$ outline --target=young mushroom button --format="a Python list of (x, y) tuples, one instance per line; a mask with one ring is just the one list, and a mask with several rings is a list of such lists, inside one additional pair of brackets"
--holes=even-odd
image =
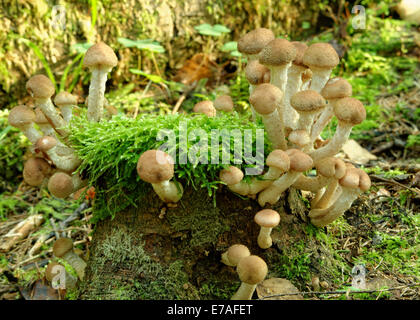
[(111, 69), (117, 65), (118, 60), (113, 50), (109, 46), (102, 42), (99, 42), (88, 49), (84, 58), (83, 65), (88, 68), (92, 72), (92, 76), (89, 89), (89, 95), (88, 112), (87, 116), (89, 121), (99, 122), (103, 115), (105, 86), (107, 79), (107, 73), (111, 71)]
[(237, 272), (239, 277), (241, 281), (241, 285), (236, 293), (232, 296), (231, 300), (251, 300), (253, 294), (256, 288), (257, 284), (263, 281), (267, 274), (268, 270), (267, 265), (264, 260), (259, 257), (254, 255), (250, 255), (250, 256), (242, 258), (239, 262), (237, 266)]
[(51, 193), (53, 195), (58, 198), (62, 198), (63, 199), (68, 197), (72, 192), (73, 194), (74, 187), (72, 178), (67, 174), (63, 172), (55, 172), (51, 177), (48, 182), (48, 189)]
[(255, 215), (254, 220), (261, 228), (257, 240), (257, 242), (260, 248), (266, 249), (272, 246), (272, 242), (271, 233), (272, 229), (277, 226), (280, 222), (280, 215), (275, 211), (271, 209), (265, 209), (260, 211)]
[(76, 272), (80, 280), (83, 280), (84, 278), (85, 269), (87, 265), (85, 261), (76, 254), (73, 250), (73, 241), (68, 238), (60, 238), (56, 240), (53, 246), (53, 252), (55, 256), (64, 260), (72, 266)]
[(205, 100), (207, 101), (202, 101), (195, 104), (193, 108), (193, 112), (196, 113), (201, 113), (206, 115), (209, 117), (215, 117), (216, 115), (216, 110), (212, 101), (209, 101)]
[(229, 166), (228, 168), (221, 170), (219, 174), (219, 178), (222, 182), (226, 184), (230, 190), (239, 194), (245, 196), (249, 194), (250, 188), (249, 184), (244, 181), (243, 180), (244, 175), (242, 171), (238, 168), (234, 166)]
[(160, 150), (148, 150), (141, 155), (137, 163), (137, 172), (140, 178), (144, 181), (152, 184), (153, 189), (162, 201), (169, 203), (176, 203), (181, 199), (183, 192), (182, 186), (170, 180), (174, 175), (174, 161), (170, 155)]
[(254, 60), (258, 59), (258, 55), (261, 50), (271, 41), (275, 38), (274, 34), (271, 30), (264, 28), (258, 28), (251, 31), (242, 36), (238, 41), (238, 51), (244, 55), (248, 59), (248, 63)]
[(213, 104), (214, 104), (214, 108), (218, 111), (228, 112), (232, 112), (234, 107), (233, 101), (231, 97), (228, 95), (221, 95), (216, 98)]
[(51, 166), (43, 158), (32, 157), (25, 162), (23, 171), (23, 175), (24, 181), (28, 184), (32, 186), (41, 186), (46, 179), (51, 170)]
[(240, 244), (236, 244), (231, 246), (230, 246), (227, 251), (223, 253), (221, 257), (221, 261), (225, 264), (229, 266), (236, 267), (239, 262), (242, 258), (249, 256), (250, 256), (250, 252), (248, 248), (244, 245)]
[(22, 105), (18, 105), (11, 110), (8, 117), (8, 123), (12, 126), (20, 129), (33, 145), (42, 136), (40, 132), (34, 128), (34, 122), (36, 118), (35, 114), (29, 107)]

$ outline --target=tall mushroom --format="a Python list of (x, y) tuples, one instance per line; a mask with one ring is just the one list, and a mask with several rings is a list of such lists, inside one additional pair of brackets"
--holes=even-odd
[(174, 161), (170, 155), (160, 150), (148, 150), (141, 155), (137, 163), (137, 173), (142, 180), (146, 182), (151, 183), (154, 190), (161, 200), (168, 203), (176, 203), (181, 199), (183, 192), (182, 184), (177, 184), (170, 180), (174, 175)]
[(231, 246), (230, 246), (227, 251), (222, 254), (221, 259), (222, 263), (223, 263), (229, 266), (236, 267), (239, 261), (243, 258), (251, 255), (249, 250), (245, 245), (239, 244), (235, 244)]
[(243, 180), (244, 175), (242, 171), (238, 168), (234, 166), (229, 166), (228, 168), (221, 170), (219, 174), (219, 178), (222, 182), (226, 184), (230, 190), (243, 196), (245, 196), (249, 194), (250, 189), (250, 185), (244, 181)]
[(313, 90), (306, 90), (304, 91), (300, 91), (293, 95), (290, 101), (291, 105), (300, 115), (299, 120), (297, 125), (297, 129), (305, 130), (309, 135), (315, 115), (319, 113), (325, 106), (326, 104), (325, 100), (320, 94)]
[(352, 127), (363, 122), (366, 117), (366, 111), (362, 103), (355, 98), (347, 97), (338, 100), (334, 105), (334, 113), (338, 120), (336, 131), (332, 139), (324, 146), (311, 152), (310, 155), (315, 162), (323, 158), (332, 156), (339, 152), (341, 148), (347, 140), (351, 132)]
[(66, 123), (69, 123), (72, 117), (72, 110), (77, 104), (77, 96), (76, 96), (64, 91), (58, 93), (55, 98), (54, 101), (61, 111), (61, 113)]
[(273, 149), (280, 149), (285, 150), (287, 146), (286, 143), (282, 118), (282, 114), (278, 110), (278, 106), (282, 103), (283, 93), (279, 88), (271, 84), (265, 83), (257, 86), (249, 98), (249, 100), (256, 112), (262, 116), (263, 122), (268, 134), (268, 136), (273, 145)]
[(26, 84), (26, 89), (34, 99), (35, 106), (40, 108), (48, 120), (52, 125), (54, 129), (62, 136), (67, 136), (68, 132), (64, 128), (66, 125), (66, 123), (57, 110), (51, 100), (51, 96), (55, 93), (55, 88), (53, 84), (49, 78), (43, 75), (36, 75), (31, 77)]
[(352, 87), (348, 81), (343, 78), (337, 77), (329, 80), (321, 91), (321, 95), (327, 100), (328, 104), (314, 124), (313, 124), (311, 132), (311, 142), (314, 142), (319, 136), (324, 128), (330, 120), (334, 114), (334, 106), (338, 100), (342, 98), (349, 97), (352, 95)]
[(8, 117), (8, 123), (12, 126), (20, 129), (32, 144), (35, 144), (40, 137), (42, 137), (41, 133), (34, 127), (34, 122), (36, 118), (35, 113), (28, 107), (23, 105), (19, 105), (10, 110)]
[(87, 265), (85, 261), (76, 254), (73, 250), (73, 241), (68, 238), (60, 238), (55, 241), (53, 248), (53, 253), (57, 258), (61, 258), (67, 262), (76, 272), (80, 280), (84, 280), (85, 269)]
[(99, 122), (103, 115), (105, 89), (107, 78), (107, 73), (111, 71), (111, 69), (117, 65), (118, 60), (113, 50), (109, 46), (102, 42), (99, 42), (89, 48), (84, 57), (83, 65), (88, 68), (92, 73), (92, 75), (89, 90), (88, 115), (87, 113), (88, 121)]
[(369, 177), (363, 170), (355, 168), (351, 168), (346, 171), (345, 176), (339, 180), (342, 191), (340, 196), (333, 204), (326, 208), (312, 209), (309, 214), (312, 224), (318, 227), (323, 227), (332, 222), (344, 214), (344, 212), (350, 208), (354, 200), (358, 197), (360, 193), (367, 191), (371, 187), (371, 182)]
[(257, 240), (259, 247), (263, 249), (267, 249), (272, 246), (272, 242), (271, 233), (272, 229), (277, 226), (280, 222), (280, 216), (278, 212), (274, 210), (270, 209), (263, 209), (258, 212), (254, 217), (254, 221), (261, 227)]
[(263, 48), (271, 41), (275, 38), (274, 34), (271, 30), (264, 28), (257, 28), (247, 33), (241, 37), (238, 41), (237, 48), (238, 46), (238, 51), (242, 54), (248, 59), (248, 63), (254, 60), (258, 59), (258, 55)]
[(333, 69), (338, 65), (339, 61), (339, 57), (336, 51), (330, 44), (326, 43), (314, 43), (308, 47), (305, 51), (303, 58), (303, 63), (311, 69), (312, 73), (312, 78), (311, 82), (310, 89), (315, 91), (319, 93), (327, 82), (330, 76)]
[(259, 204), (263, 207), (267, 202), (273, 205), (278, 201), (282, 193), (294, 183), (299, 177), (304, 172), (312, 168), (313, 164), (312, 159), (308, 155), (301, 151), (297, 149), (290, 149), (285, 152), (288, 154), (290, 161), (290, 167), (289, 171), (276, 180), (266, 189), (259, 193), (258, 200)]
[(238, 263), (237, 268), (237, 272), (242, 283), (236, 293), (232, 296), (231, 300), (251, 300), (254, 292), (258, 283), (262, 282), (266, 276), (268, 271), (267, 265), (264, 260), (259, 257), (254, 255), (250, 255), (241, 259)]

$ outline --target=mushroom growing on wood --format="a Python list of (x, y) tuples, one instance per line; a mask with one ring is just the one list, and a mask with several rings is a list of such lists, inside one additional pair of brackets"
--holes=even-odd
[(8, 117), (8, 123), (12, 126), (20, 129), (32, 144), (35, 144), (40, 137), (42, 137), (41, 133), (37, 130), (36, 130), (34, 126), (34, 122), (36, 118), (35, 113), (28, 107), (23, 105), (19, 105), (10, 110)]
[(263, 48), (271, 41), (275, 38), (274, 34), (271, 30), (264, 28), (257, 28), (247, 33), (241, 37), (238, 41), (237, 48), (238, 46), (238, 51), (242, 54), (248, 59), (248, 63), (252, 61), (258, 59), (258, 55)]
[(332, 156), (339, 152), (341, 148), (347, 140), (351, 132), (352, 127), (363, 122), (366, 117), (366, 111), (362, 103), (355, 98), (347, 97), (348, 98), (339, 99), (334, 105), (334, 113), (338, 120), (336, 131), (332, 139), (324, 146), (311, 152), (310, 155), (315, 162), (323, 158)]
[(225, 264), (229, 266), (235, 267), (242, 258), (252, 255), (251, 254), (249, 250), (245, 245), (240, 244), (236, 244), (231, 246), (230, 246), (227, 251), (223, 253), (221, 257), (221, 261)]
[(304, 172), (312, 168), (313, 164), (312, 159), (308, 155), (301, 151), (297, 149), (290, 149), (285, 152), (289, 155), (290, 163), (290, 168), (288, 172), (276, 180), (266, 189), (259, 193), (258, 200), (259, 204), (263, 207), (267, 202), (273, 205), (278, 201), (282, 193), (294, 183), (299, 177)]
[(344, 214), (344, 212), (350, 208), (354, 200), (358, 197), (360, 193), (367, 191), (371, 187), (371, 182), (369, 177), (363, 170), (355, 168), (351, 168), (346, 171), (345, 176), (339, 180), (342, 191), (339, 198), (331, 205), (328, 208), (312, 209), (309, 214), (312, 224), (318, 227), (323, 227), (332, 222)]
[(88, 48), (83, 61), (83, 66), (88, 67), (92, 74), (89, 90), (89, 95), (88, 112), (87, 116), (89, 121), (99, 122), (103, 115), (105, 89), (107, 78), (107, 73), (111, 71), (111, 69), (117, 65), (118, 60), (113, 50), (109, 46), (102, 42), (100, 42)]
[(272, 242), (271, 233), (272, 229), (277, 226), (280, 222), (280, 217), (279, 213), (271, 209), (264, 209), (255, 214), (254, 220), (261, 228), (257, 240), (257, 242), (260, 248), (266, 249), (272, 246)]
[[(48, 281), (52, 284), (55, 289), (58, 283), (53, 283), (54, 280), (64, 280), (64, 283), (59, 282), (61, 283), (58, 284), (60, 287), (64, 287), (64, 289), (71, 289), (75, 288), (77, 283), (77, 279), (66, 271), (64, 266), (56, 262), (50, 262), (47, 267), (45, 271), (45, 276), (47, 280)], [(63, 275), (60, 274), (62, 271)]]
[(141, 155), (137, 163), (137, 172), (140, 178), (144, 181), (152, 184), (153, 189), (162, 201), (169, 203), (177, 203), (181, 198), (183, 193), (183, 189), (181, 184), (170, 181), (174, 175), (174, 161), (172, 157), (166, 153), (160, 150), (148, 150)]
[(257, 284), (263, 281), (267, 274), (268, 270), (267, 265), (264, 260), (259, 257), (254, 255), (250, 255), (250, 256), (242, 258), (239, 262), (237, 266), (237, 272), (241, 281), (241, 285), (237, 291), (232, 297), (231, 300), (251, 300), (253, 294), (256, 288)]
[(85, 269), (87, 265), (85, 261), (76, 254), (73, 249), (73, 241), (68, 238), (60, 238), (55, 241), (53, 248), (53, 253), (57, 258), (61, 258), (67, 262), (76, 272), (80, 280), (83, 280), (85, 272)]
[(312, 126), (311, 135), (311, 141), (314, 142), (319, 136), (324, 128), (330, 120), (334, 114), (334, 106), (338, 100), (342, 98), (349, 97), (352, 95), (352, 87), (348, 81), (339, 77), (329, 79), (329, 80), (323, 89), (322, 88), (321, 94), (328, 102), (327, 106), (323, 111), (320, 116)]
[(66, 123), (57, 110), (51, 100), (51, 96), (55, 93), (55, 88), (53, 84), (49, 78), (43, 75), (36, 75), (31, 77), (26, 84), (26, 89), (34, 99), (35, 106), (40, 108), (44, 114), (48, 121), (50, 121), (54, 129), (62, 136), (67, 136), (67, 130), (63, 129), (66, 125)]
[(204, 100), (206, 101), (202, 101), (195, 104), (192, 111), (195, 113), (201, 113), (206, 115), (209, 117), (215, 117), (216, 115), (216, 110), (212, 101)]
[(312, 77), (311, 82), (310, 89), (315, 91), (319, 93), (327, 82), (330, 76), (333, 69), (338, 65), (339, 61), (339, 57), (336, 51), (330, 44), (326, 43), (314, 43), (307, 48), (304, 54), (303, 59), (303, 63), (311, 69), (312, 73)]
[(76, 96), (64, 91), (58, 93), (55, 98), (54, 101), (56, 105), (60, 108), (62, 115), (67, 124), (68, 123), (69, 123), (72, 117), (72, 110), (77, 104), (77, 96)]
[(41, 186), (46, 180), (52, 169), (48, 162), (41, 158), (35, 157), (31, 157), (25, 162), (23, 172), (23, 178), (25, 182), (29, 185), (34, 186)]
[(262, 116), (264, 125), (267, 131), (269, 138), (273, 145), (273, 149), (280, 149), (285, 150), (287, 146), (286, 143), (282, 118), (282, 114), (278, 110), (278, 106), (282, 103), (283, 93), (279, 88), (271, 84), (264, 83), (257, 86), (249, 98), (249, 100), (256, 112)]
[(250, 185), (244, 181), (243, 180), (244, 175), (242, 171), (238, 168), (234, 166), (229, 166), (229, 167), (220, 171), (219, 175), (219, 179), (228, 186), (229, 189), (234, 192), (244, 196), (248, 195), (250, 190)]

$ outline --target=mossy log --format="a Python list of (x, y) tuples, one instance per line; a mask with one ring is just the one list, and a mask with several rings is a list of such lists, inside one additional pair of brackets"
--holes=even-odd
[[(82, 299), (229, 299), (241, 284), (234, 268), (225, 265), (220, 261), (222, 253), (235, 243), (247, 245), (252, 254), (258, 255), (266, 261), (269, 271), (267, 278), (274, 277), (289, 277), (298, 288), (305, 289), (305, 285), (310, 282), (311, 274), (315, 274), (324, 278), (334, 276), (333, 259), (330, 252), (320, 247), (311, 231), (313, 227), (299, 217), (305, 217), (307, 212), (303, 206), (296, 205), (297, 193), (292, 191), (273, 207), (281, 216), (280, 225), (272, 231), (273, 246), (265, 250), (259, 248), (256, 241), (259, 229), (254, 220), (254, 215), (261, 209), (255, 200), (240, 198), (224, 187), (217, 191), (215, 205), (213, 199), (208, 196), (205, 190), (195, 190), (187, 188), (183, 197), (176, 207), (166, 207), (152, 191), (143, 199), (139, 200), (137, 208), (132, 207), (116, 215), (114, 219), (108, 219), (97, 223), (91, 246), (85, 281), (79, 285), (78, 297)], [(290, 202), (294, 203), (295, 214), (291, 214)]]

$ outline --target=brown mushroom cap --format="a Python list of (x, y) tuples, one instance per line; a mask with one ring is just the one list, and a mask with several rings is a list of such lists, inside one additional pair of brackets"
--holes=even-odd
[(55, 197), (60, 198), (67, 198), (73, 191), (74, 186), (73, 183), (72, 179), (68, 174), (61, 172), (57, 172), (51, 176), (48, 182), (48, 189)]
[(35, 146), (38, 150), (45, 152), (49, 151), (51, 149), (57, 145), (57, 141), (54, 137), (50, 136), (44, 136), (40, 138), (39, 138), (36, 143)]
[(206, 101), (197, 102), (193, 108), (193, 112), (196, 113), (202, 113), (208, 116), (209, 117), (214, 117), (216, 114), (216, 110), (214, 106), (212, 101), (204, 100)]
[(258, 28), (251, 31), (242, 36), (238, 41), (238, 51), (244, 54), (250, 55), (254, 54), (258, 54), (267, 44), (275, 38), (274, 34), (271, 30), (264, 28)]
[(270, 209), (264, 209), (260, 211), (254, 216), (254, 221), (260, 226), (262, 227), (273, 228), (277, 226), (280, 222), (280, 216), (278, 212), (274, 210)]
[(296, 111), (301, 112), (316, 112), (320, 110), (325, 107), (326, 103), (325, 99), (317, 92), (313, 90), (305, 90), (296, 93), (292, 96), (290, 102), (292, 106)]
[(160, 150), (148, 150), (141, 155), (137, 163), (137, 172), (140, 178), (146, 182), (154, 184), (170, 180), (174, 175), (174, 161), (172, 157), (168, 154)]
[(45, 116), (41, 109), (38, 107), (36, 107), (34, 113), (35, 111), (35, 120), (34, 122), (40, 125), (47, 124), (49, 123), (47, 118)]
[(41, 158), (31, 157), (25, 162), (23, 172), (23, 177), (26, 183), (32, 186), (40, 186), (44, 180), (46, 176), (50, 173), (51, 167), (48, 162)]
[(355, 189), (355, 188), (359, 188), (363, 192), (368, 190), (371, 186), (371, 181), (367, 173), (362, 170), (361, 169), (348, 167), (345, 176), (341, 179), (339, 181), (340, 185), (344, 187)]
[(314, 43), (307, 48), (304, 54), (303, 59), (303, 63), (309, 67), (321, 68), (326, 69), (332, 69), (338, 65), (339, 61), (339, 57), (336, 51), (330, 44), (326, 43)]
[(289, 171), (290, 165), (290, 160), (288, 155), (285, 151), (278, 149), (276, 149), (271, 152), (270, 153), (267, 158), (266, 161), (267, 166), (277, 168), (285, 172)]
[(350, 97), (346, 97), (338, 100), (334, 107), (334, 113), (338, 120), (353, 125), (353, 126), (359, 124), (365, 120), (366, 116), (366, 111), (362, 103), (358, 100), (354, 98)]
[(326, 99), (337, 99), (346, 97), (350, 97), (352, 94), (352, 87), (351, 85), (346, 79), (338, 77), (336, 77), (328, 80), (328, 81), (324, 87), (321, 91), (321, 95)]
[(333, 157), (328, 157), (320, 160), (316, 163), (315, 167), (318, 173), (325, 177), (333, 177), (337, 179), (341, 179), (345, 175), (346, 171), (346, 166), (343, 160)]
[(294, 60), (296, 56), (297, 49), (291, 42), (286, 39), (278, 39), (278, 38), (271, 41), (263, 48), (259, 54), (259, 63), (269, 66), (277, 66), (286, 64)]
[(313, 165), (313, 161), (311, 157), (305, 153), (298, 149), (289, 149), (285, 151), (288, 155), (290, 160), (290, 171), (304, 172), (311, 169)]
[(27, 90), (33, 98), (38, 99), (45, 99), (49, 98), (55, 93), (55, 89), (54, 85), (50, 79), (44, 75), (35, 75), (28, 80), (26, 84), (26, 88)]
[(73, 250), (73, 241), (69, 238), (60, 238), (56, 240), (53, 246), (53, 253), (56, 257), (60, 258), (70, 251)]
[(76, 105), (77, 103), (77, 96), (76, 96), (64, 91), (61, 91), (61, 92), (57, 94), (54, 100), (54, 101), (57, 106), (70, 105)]
[(64, 268), (62, 265), (56, 262), (50, 262), (47, 267), (45, 271), (45, 276), (47, 280), (47, 281), (51, 282), (57, 274), (57, 272), (53, 273), (53, 271), (54, 267), (59, 266), (63, 267)]
[(34, 122), (36, 118), (34, 112), (29, 107), (22, 105), (18, 105), (11, 109), (8, 116), (8, 121), (11, 126), (19, 128), (27, 125)]
[(244, 245), (240, 244), (235, 244), (231, 246), (230, 246), (227, 251), (227, 257), (230, 263), (234, 265), (237, 265), (240, 260), (245, 257), (250, 256), (250, 252), (248, 248)]
[(251, 85), (256, 85), (264, 83), (266, 83), (265, 78), (267, 73), (269, 76), (269, 69), (265, 66), (261, 64), (258, 60), (251, 60), (247, 65), (245, 69), (245, 75), (248, 81)]
[(293, 61), (293, 64), (300, 66), (304, 66), (303, 61), (303, 56), (305, 52), (308, 47), (306, 44), (298, 41), (292, 41), (291, 43), (296, 49), (296, 55)]
[(115, 53), (112, 48), (107, 45), (103, 42), (99, 42), (88, 49), (85, 55), (83, 62), (83, 66), (91, 69), (94, 68), (104, 68), (108, 69), (116, 66), (118, 62), (117, 55), (116, 57)]
[(238, 168), (234, 166), (231, 166), (226, 169), (221, 170), (219, 174), (219, 178), (220, 180), (228, 185), (234, 185), (238, 183), (243, 179), (244, 175), (242, 171)]
[(229, 112), (233, 111), (234, 105), (232, 98), (228, 95), (221, 95), (216, 98), (213, 104), (214, 104), (214, 108), (219, 111), (222, 111)]
[(299, 146), (303, 146), (309, 144), (311, 140), (310, 137), (310, 136), (307, 131), (302, 129), (297, 129), (299, 130), (294, 130), (289, 134), (288, 139), (291, 142)]
[(242, 258), (239, 262), (237, 266), (237, 272), (241, 281), (248, 284), (255, 285), (263, 281), (267, 274), (268, 270), (267, 265), (264, 260), (259, 257), (254, 255), (250, 255), (250, 256)]
[(249, 100), (252, 105), (257, 113), (262, 114), (269, 114), (276, 110), (277, 106), (282, 102), (283, 92), (277, 87), (271, 84), (267, 83), (263, 83), (255, 87), (255, 88), (249, 98)]

